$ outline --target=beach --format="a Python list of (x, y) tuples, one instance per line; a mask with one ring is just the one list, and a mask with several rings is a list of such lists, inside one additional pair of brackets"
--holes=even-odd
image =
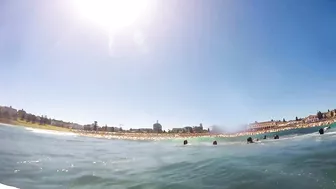
[(63, 132), (68, 132), (76, 134), (76, 135), (89, 137), (110, 139), (131, 140), (179, 140), (191, 138), (200, 138), (204, 137), (221, 138), (227, 138), (247, 136), (253, 136), (265, 134), (269, 134), (278, 132), (298, 129), (315, 127), (324, 126), (330, 125), (336, 122), (333, 118), (328, 120), (320, 121), (318, 122), (305, 124), (301, 123), (296, 125), (284, 127), (276, 127), (272, 129), (263, 130), (259, 131), (246, 131), (234, 133), (226, 133), (228, 134), (222, 133), (147, 133), (125, 132), (112, 132), (94, 131), (90, 131), (71, 129), (60, 127), (48, 125), (43, 125), (28, 123), (24, 121), (15, 121), (9, 122), (12, 124), (4, 123), (4, 124), (21, 126), (31, 128), (43, 130), (47, 130)]
[(229, 138), (245, 136), (253, 136), (257, 135), (274, 133), (278, 132), (298, 129), (307, 128), (326, 126), (330, 125), (336, 122), (335, 120), (326, 120), (315, 123), (303, 124), (287, 127), (277, 127), (277, 128), (260, 131), (248, 132), (242, 132), (230, 134), (216, 133), (140, 133), (118, 132), (105, 132), (99, 131), (95, 132), (93, 131), (73, 130), (71, 131), (81, 136), (93, 137), (98, 138), (114, 139), (129, 140), (180, 140), (190, 138), (200, 138), (204, 137), (221, 138)]

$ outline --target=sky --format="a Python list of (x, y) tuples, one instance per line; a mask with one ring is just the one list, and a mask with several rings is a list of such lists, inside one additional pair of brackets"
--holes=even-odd
[(315, 114), (319, 110), (323, 111), (336, 108), (336, 15), (336, 1), (329, 0), (281, 1), (257, 0), (253, 1), (243, 0), (190, 0), (186, 1), (174, 0), (155, 0), (146, 16), (136, 21), (130, 26), (114, 31), (106, 30), (94, 23), (81, 17), (70, 0), (47, 1), (43, 0), (2, 0), (0, 6), (0, 104), (26, 110), (32, 113), (84, 124), (96, 121), (101, 125), (123, 126), (125, 128), (138, 128), (151, 127), (158, 119), (164, 128), (173, 128), (202, 123), (206, 127), (216, 124), (229, 129), (237, 128), (241, 125), (256, 121), (276, 120), (284, 118), (288, 120)]

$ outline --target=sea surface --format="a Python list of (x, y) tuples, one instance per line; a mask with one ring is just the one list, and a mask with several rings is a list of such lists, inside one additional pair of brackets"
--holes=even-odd
[(280, 132), (280, 140), (269, 139), (253, 144), (246, 144), (246, 137), (223, 139), (216, 139), (219, 146), (212, 146), (213, 138), (206, 138), (190, 139), (187, 146), (182, 146), (182, 140), (158, 141), (133, 141), (100, 139), (77, 136), (73, 134), (61, 133), (1, 125), (0, 130), (0, 187), (9, 186), (24, 189), (50, 189), (73, 188), (87, 189), (91, 188), (136, 189), (247, 189), (284, 189), (288, 188), (299, 189), (336, 189), (336, 129), (333, 128), (323, 135), (317, 133), (318, 128), (300, 129), (292, 131)]

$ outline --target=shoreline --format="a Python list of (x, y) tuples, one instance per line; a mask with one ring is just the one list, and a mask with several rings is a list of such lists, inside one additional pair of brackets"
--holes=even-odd
[(260, 131), (247, 131), (230, 134), (216, 133), (218, 134), (210, 133), (138, 133), (116, 132), (108, 132), (96, 131), (98, 132), (91, 131), (77, 130), (54, 126), (48, 125), (42, 125), (29, 123), (22, 121), (16, 120), (18, 121), (8, 120), (5, 123), (1, 119), (0, 123), (7, 126), (14, 126), (45, 130), (49, 131), (73, 133), (79, 136), (89, 137), (94, 138), (115, 139), (120, 140), (135, 140), (148, 141), (171, 140), (179, 140), (191, 138), (200, 138), (204, 137), (223, 138), (229, 138), (247, 136), (253, 136), (258, 135), (298, 129), (305, 128), (318, 127), (323, 126), (330, 125), (336, 122), (336, 118), (335, 120), (326, 120), (318, 122), (306, 124), (300, 124), (292, 126), (286, 127), (281, 127)]
[(113, 139), (126, 140), (142, 140), (147, 141), (170, 140), (181, 140), (191, 138), (211, 137), (216, 138), (229, 138), (245, 136), (252, 136), (264, 134), (274, 133), (283, 131), (307, 128), (317, 127), (330, 125), (336, 122), (336, 120), (326, 120), (307, 124), (301, 124), (289, 127), (283, 127), (272, 129), (261, 131), (247, 132), (243, 132), (232, 134), (223, 134), (217, 133), (219, 134), (203, 133), (146, 133), (137, 133), (115, 132), (105, 132), (97, 131), (99, 132), (87, 131), (76, 130), (71, 131), (81, 136), (97, 138)]
[(0, 119), (0, 124), (8, 126), (13, 126), (24, 127), (28, 128), (39, 129), (51, 131), (68, 132), (72, 132), (71, 129), (49, 125), (41, 125), (37, 123), (29, 123), (25, 121), (17, 120), (8, 120)]

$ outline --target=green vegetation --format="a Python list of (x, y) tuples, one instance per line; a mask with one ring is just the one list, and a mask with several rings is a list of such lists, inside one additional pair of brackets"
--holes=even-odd
[(16, 120), (18, 121), (13, 121), (13, 124), (19, 126), (23, 126), (31, 128), (41, 129), (52, 130), (57, 131), (70, 132), (71, 130), (67, 128), (60, 127), (49, 125), (45, 124), (47, 125), (41, 125), (36, 123), (28, 122), (21, 120)]
[(44, 129), (48, 130), (61, 131), (70, 132), (71, 130), (66, 127), (62, 126), (66, 124), (65, 123), (61, 121), (59, 121), (60, 126), (55, 126), (51, 125), (52, 121), (50, 118), (48, 120), (47, 116), (37, 116), (33, 114), (29, 113), (25, 113), (27, 112), (23, 110), (24, 109), (17, 111), (11, 107), (1, 107), (0, 105), (0, 123), (12, 124), (13, 125), (21, 126), (39, 129)]

